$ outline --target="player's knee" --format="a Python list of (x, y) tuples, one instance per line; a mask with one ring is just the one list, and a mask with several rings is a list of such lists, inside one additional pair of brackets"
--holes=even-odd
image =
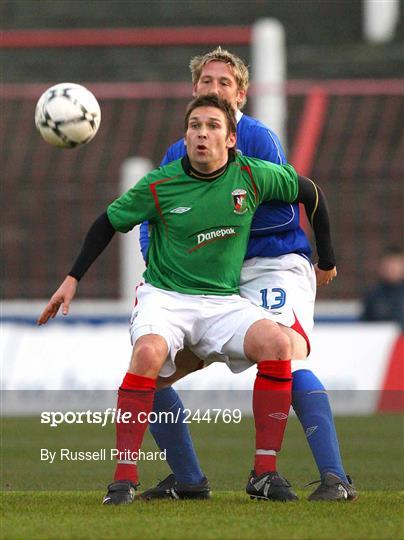
[(281, 326), (282, 332), (289, 336), (292, 351), (291, 354), (292, 359), (297, 360), (302, 360), (302, 361), (306, 359), (308, 355), (308, 347), (306, 339), (300, 334), (290, 328)]
[(291, 358), (292, 350), (291, 342), (289, 336), (281, 331), (278, 331), (272, 338), (266, 342), (266, 348), (268, 352), (273, 354), (273, 359), (285, 360)]
[(167, 353), (161, 345), (160, 343), (153, 343), (152, 341), (142, 340), (144, 341), (139, 340), (136, 344), (132, 355), (131, 364), (132, 371), (140, 375), (156, 378), (164, 362)]
[(247, 333), (244, 344), (247, 357), (254, 362), (270, 359), (275, 360), (285, 360), (291, 358), (291, 344), (289, 336), (281, 331), (278, 325), (270, 321), (264, 320), (252, 325)]

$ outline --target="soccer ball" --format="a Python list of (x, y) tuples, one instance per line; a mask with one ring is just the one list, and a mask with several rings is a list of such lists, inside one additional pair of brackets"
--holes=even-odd
[(93, 94), (83, 86), (72, 83), (62, 83), (51, 87), (44, 92), (38, 100), (35, 111), (35, 124), (45, 141), (55, 146), (63, 148), (73, 148), (87, 143), (93, 139), (99, 127), (101, 119), (101, 111), (97, 100)]

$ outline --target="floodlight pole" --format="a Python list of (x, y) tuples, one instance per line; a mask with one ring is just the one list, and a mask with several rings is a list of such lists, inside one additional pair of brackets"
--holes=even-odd
[(366, 40), (373, 43), (382, 43), (390, 41), (393, 39), (400, 16), (400, 4), (399, 0), (362, 0), (363, 14), (363, 33)]
[(284, 86), (286, 74), (286, 57), (285, 34), (283, 26), (277, 19), (260, 19), (254, 24), (252, 32), (252, 80), (254, 84), (253, 100), (253, 115), (262, 122), (273, 130), (279, 138), (286, 151), (286, 129), (287, 107), (286, 96), (284, 92)]
[[(139, 242), (139, 226), (136, 226), (133, 230), (125, 234), (120, 235), (121, 246), (120, 257), (120, 298), (127, 304), (133, 303), (136, 286), (141, 279), (145, 269), (145, 265), (141, 254)], [(127, 158), (122, 164), (120, 179), (120, 190), (122, 194), (129, 190), (132, 187), (146, 174), (154, 168), (153, 164), (149, 159), (138, 157)]]

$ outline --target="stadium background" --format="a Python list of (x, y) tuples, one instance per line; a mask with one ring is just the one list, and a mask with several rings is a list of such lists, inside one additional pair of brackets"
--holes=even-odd
[[(401, 538), (400, 499), (403, 487), (403, 415), (368, 413), (403, 408), (403, 335), (394, 324), (360, 324), (357, 319), (362, 291), (375, 280), (378, 259), (387, 245), (403, 240), (403, 137), (402, 66), (403, 4), (390, 40), (370, 43), (363, 35), (363, 3), (359, 0), (192, 0), (114, 0), (4, 0), (0, 5), (1, 28), (0, 61), (2, 69), (0, 138), (2, 155), (1, 242), (2, 323), (0, 341), (3, 413), (29, 414), (29, 418), (1, 418), (2, 471), (0, 489), (5, 492), (1, 534), (3, 538), (100, 538), (123, 535), (127, 538), (330, 538)], [(190, 96), (188, 58), (221, 44), (251, 63), (251, 27), (258, 19), (275, 17), (285, 26), (287, 45), (287, 147), (290, 161), (302, 165), (300, 140), (309, 123), (316, 133), (303, 161), (305, 172), (320, 181), (328, 196), (338, 257), (339, 279), (319, 293), (312, 357), (333, 400), (339, 394), (340, 414), (336, 419), (345, 466), (361, 491), (356, 505), (314, 506), (305, 500), (313, 487), (302, 487), (318, 475), (296, 418), (290, 418), (280, 463), (301, 499), (292, 511), (284, 505), (252, 505), (241, 491), (253, 449), (253, 420), (246, 416), (241, 424), (192, 424), (192, 435), (205, 472), (212, 483), (215, 497), (204, 505), (187, 501), (107, 511), (99, 503), (113, 467), (104, 463), (65, 463), (55, 468), (38, 460), (40, 447), (97, 449), (113, 444), (113, 425), (106, 431), (90, 425), (68, 425), (55, 431), (39, 424), (38, 413), (43, 410), (85, 410), (103, 396), (112, 407), (130, 351), (126, 322), (130, 304), (119, 301), (122, 245), (115, 240), (84, 280), (70, 316), (39, 329), (33, 324), (44, 303), (66, 273), (90, 223), (118, 193), (122, 160), (139, 155), (158, 163), (168, 144), (181, 135), (183, 109)], [(45, 144), (33, 127), (34, 102), (48, 86), (64, 80), (86, 84), (98, 96), (104, 117), (98, 135), (87, 147), (62, 152)], [(191, 379), (180, 391), (187, 406), (191, 406), (199, 388), (204, 403), (228, 406), (227, 397), (247, 406), (254, 369), (237, 379), (224, 370), (213, 374), (208, 368), (201, 379)], [(142, 488), (169, 474), (165, 462), (142, 465)], [(149, 434), (144, 448), (156, 450)], [(245, 112), (251, 112), (255, 85)]]
[[(157, 165), (168, 145), (182, 135), (182, 112), (190, 96), (189, 58), (220, 43), (251, 63), (251, 26), (259, 17), (277, 17), (285, 27), (287, 43), (287, 145), (289, 159), (301, 171), (301, 134), (310, 100), (314, 101), (317, 129), (316, 148), (304, 163), (305, 173), (318, 180), (326, 191), (330, 205), (340, 275), (332, 286), (319, 291), (319, 299), (356, 300), (375, 279), (378, 260), (386, 246), (403, 240), (403, 107), (400, 83), (402, 19), (389, 43), (369, 44), (362, 37), (362, 2), (310, 1), (299, 2), (225, 1), (226, 10), (214, 10), (214, 2), (112, 2), (26, 1), (3, 1), (1, 8), (3, 35), (0, 53), (3, 69), (1, 138), (3, 145), (2, 250), (4, 261), (1, 272), (3, 299), (46, 299), (69, 266), (92, 219), (119, 193), (120, 164), (129, 156), (143, 156)], [(100, 100), (103, 117), (99, 134), (89, 146), (71, 151), (61, 151), (44, 144), (35, 131), (32, 119), (36, 99), (48, 85), (67, 80), (87, 84)], [(79, 298), (112, 299), (119, 297), (118, 242), (114, 242), (100, 264), (91, 269), (80, 287)], [(94, 46), (79, 46), (82, 28), (94, 31)], [(134, 41), (140, 44), (123, 46), (112, 44)], [(251, 112), (252, 96), (245, 112)]]
[[(121, 164), (129, 157), (139, 156), (158, 164), (167, 146), (182, 135), (182, 112), (191, 95), (188, 59), (220, 44), (252, 63), (251, 40), (253, 23), (265, 17), (277, 18), (285, 28), (287, 52), (287, 80), (284, 89), (287, 101), (286, 145), (290, 161), (301, 172), (318, 180), (328, 195), (340, 276), (333, 284), (318, 291), (317, 322), (352, 323), (359, 317), (361, 293), (375, 281), (379, 257), (388, 245), (402, 243), (403, 229), (403, 79), (398, 78), (402, 67), (402, 8), (389, 40), (374, 42), (366, 41), (363, 31), (363, 2), (307, 0), (300, 2), (226, 0), (220, 10), (214, 1), (175, 2), (157, 1), (34, 1), (14, 0), (1, 3), (2, 34), (0, 56), (3, 72), (1, 129), (3, 186), (1, 203), (3, 378), (5, 388), (32, 388), (32, 374), (40, 385), (36, 363), (50, 362), (61, 335), (67, 344), (76, 340), (67, 327), (41, 329), (41, 335), (31, 326), (44, 303), (66, 273), (91, 222), (120, 191)], [(102, 125), (95, 139), (87, 147), (62, 151), (44, 143), (34, 128), (33, 116), (36, 100), (49, 85), (64, 81), (78, 82), (92, 89), (101, 103)], [(83, 324), (87, 344), (102, 343), (98, 336), (108, 328), (94, 328), (93, 322), (116, 322), (124, 328), (132, 305), (120, 302), (121, 243), (114, 241), (80, 285), (76, 307), (81, 299), (88, 308), (74, 310), (68, 321)], [(360, 381), (360, 369), (353, 384), (324, 377), (330, 388), (383, 389), (393, 379), (393, 389), (402, 388), (402, 339), (398, 328), (387, 325), (381, 335), (377, 377), (366, 383)], [(60, 365), (62, 378), (48, 380), (43, 388), (67, 388), (79, 379), (80, 364), (72, 371), (72, 359), (78, 355), (75, 347)], [(330, 339), (344, 343), (345, 330), (341, 327), (319, 326), (318, 359), (328, 355)], [(374, 335), (371, 327), (354, 326), (350, 355), (365, 363), (368, 357), (360, 343)], [(253, 83), (245, 112), (252, 112), (253, 97), (263, 91)], [(21, 375), (29, 368), (30, 385)], [(345, 353), (334, 347), (336, 358)]]

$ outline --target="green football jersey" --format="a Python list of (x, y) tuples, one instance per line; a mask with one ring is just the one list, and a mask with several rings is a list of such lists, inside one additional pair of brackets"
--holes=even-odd
[(214, 180), (204, 180), (190, 176), (184, 171), (183, 160), (177, 160), (148, 174), (126, 193), (112, 203), (107, 210), (110, 222), (116, 231), (127, 232), (137, 224), (147, 220), (153, 225), (148, 252), (148, 265), (144, 275), (145, 281), (159, 288), (187, 294), (228, 295), (239, 292), (240, 273), (246, 251), (252, 218), (256, 209), (262, 202), (275, 199), (290, 203), (296, 199), (298, 191), (297, 172), (289, 165), (278, 165), (257, 159), (238, 156), (228, 166), (224, 173)]

